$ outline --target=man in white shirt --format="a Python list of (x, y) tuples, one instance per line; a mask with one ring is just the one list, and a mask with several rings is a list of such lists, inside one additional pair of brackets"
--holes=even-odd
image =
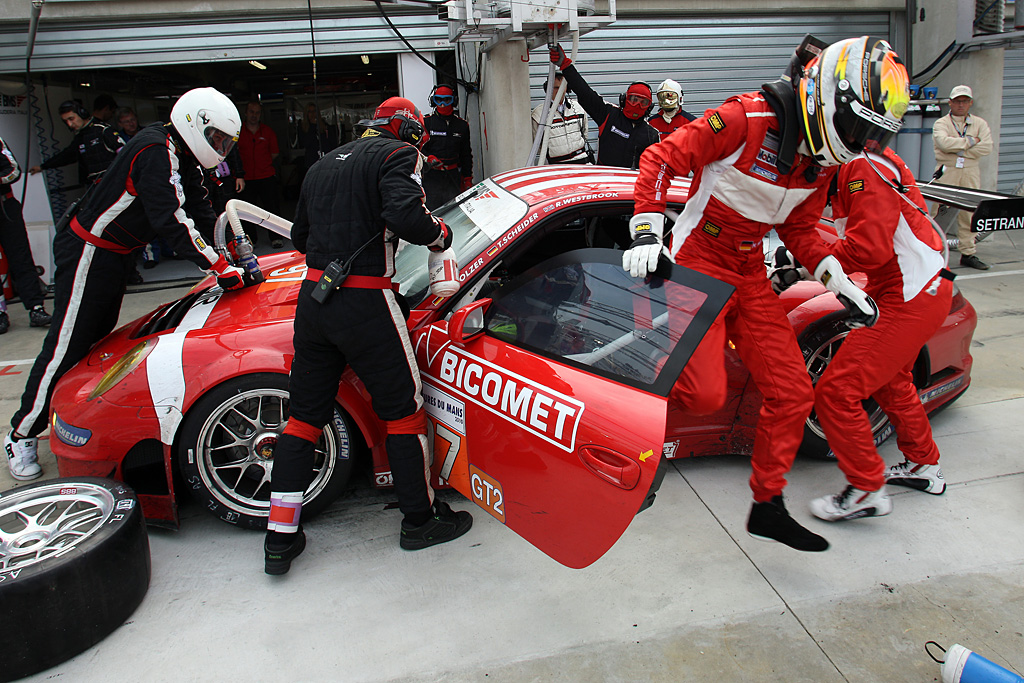
[[(949, 114), (937, 120), (932, 128), (937, 170), (944, 166), (941, 183), (975, 189), (980, 188), (979, 159), (991, 153), (993, 142), (989, 126), (984, 119), (968, 113), (974, 101), (972, 90), (968, 85), (957, 85), (951, 90), (949, 102), (950, 110)], [(958, 229), (960, 265), (986, 271), (990, 267), (976, 255), (975, 234), (970, 231), (972, 213), (961, 210), (958, 215)]]
[[(571, 163), (584, 164), (589, 162), (586, 146), (586, 138), (588, 126), (588, 117), (580, 106), (563, 93), (560, 103), (556, 106), (556, 111), (550, 127), (546, 164), (564, 164)], [(543, 104), (536, 106), (532, 113), (534, 137), (542, 123)], [(553, 96), (557, 94), (563, 80), (563, 74), (559, 71), (554, 75)], [(544, 88), (546, 93), (548, 83), (544, 83)]]

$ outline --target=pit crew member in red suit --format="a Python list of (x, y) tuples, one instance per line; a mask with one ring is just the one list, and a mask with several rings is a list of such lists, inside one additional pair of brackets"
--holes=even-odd
[[(834, 521), (889, 514), (893, 505), (885, 490), (886, 481), (940, 495), (946, 488), (927, 416), (910, 373), (918, 353), (949, 313), (952, 295), (952, 275), (946, 269), (942, 238), (933, 227), (924, 200), (908, 167), (888, 148), (882, 154), (868, 153), (840, 167), (836, 195), (832, 198), (833, 214), (841, 238), (830, 249), (846, 270), (867, 274), (866, 292), (879, 304), (879, 322), (873, 327), (852, 330), (815, 387), (815, 408), (830, 446), (849, 483), (841, 493), (812, 500), (810, 509), (818, 518)], [(874, 398), (892, 421), (905, 461), (886, 469), (872, 439), (872, 429), (861, 401)]]
[(452, 86), (442, 84), (435, 87), (428, 99), (430, 106), (434, 108), (434, 113), (425, 117), (425, 123), (427, 138), (423, 145), (423, 153), (428, 159), (428, 165), (424, 168), (423, 183), (428, 209), (433, 210), (443, 205), (463, 191), (472, 186), (473, 162), (469, 124), (455, 113), (458, 103), (457, 93)]
[(586, 81), (560, 46), (556, 45), (549, 53), (549, 59), (563, 75), (573, 93), (577, 95), (579, 104), (597, 124), (599, 129), (597, 163), (603, 165), (636, 168), (642, 153), (647, 147), (659, 140), (658, 132), (645, 121), (652, 107), (652, 92), (647, 84), (640, 82), (632, 83), (622, 95), (618, 106), (605, 101)]
[(225, 290), (243, 287), (242, 269), (230, 265), (214, 251), (202, 234), (212, 234), (216, 218), (202, 182), (201, 166), (211, 169), (223, 160), (236, 141), (241, 124), (237, 109), (226, 96), (212, 88), (197, 88), (182, 95), (171, 109), (171, 124), (148, 126), (135, 135), (114, 159), (93, 192), (83, 202), (67, 228), (56, 235), (53, 247), (55, 267), (52, 323), (29, 376), (19, 409), (11, 420), (12, 430), (5, 438), (4, 445), (8, 460), (37, 466), (37, 435), (47, 427), (52, 390), (63, 374), (86, 355), (92, 345), (114, 329), (130, 273), (134, 271), (134, 253), (158, 237), (166, 239), (175, 252), (217, 275), (218, 282)]
[[(785, 243), (824, 285), (840, 297), (860, 324), (873, 324), (878, 309), (848, 277), (815, 232), (836, 166), (860, 153), (854, 141), (883, 135), (874, 121), (889, 115), (887, 134), (899, 129), (899, 119), (873, 98), (853, 105), (860, 114), (853, 121), (825, 115), (811, 99), (799, 97), (794, 85), (807, 90), (818, 78), (816, 71), (800, 69), (822, 45), (808, 35), (796, 53), (785, 77), (757, 92), (734, 97), (645, 151), (635, 189), (634, 243), (624, 255), (624, 267), (637, 277), (656, 270), (661, 253), (666, 184), (674, 177), (695, 173), (686, 206), (672, 232), (675, 262), (732, 284), (737, 290), (683, 372), (671, 396), (687, 409), (700, 413), (720, 408), (725, 398), (724, 347), (727, 339), (732, 342), (764, 398), (755, 435), (750, 483), (754, 500), (746, 528), (753, 537), (780, 542), (803, 551), (823, 551), (829, 543), (796, 522), (787, 512), (782, 495), (785, 479), (803, 437), (803, 425), (813, 405), (814, 393), (793, 329), (764, 271), (762, 239), (773, 226)], [(893, 50), (883, 41), (864, 37), (831, 45), (823, 51), (843, 54), (852, 64), (869, 66), (865, 81), (846, 82), (844, 95), (878, 89), (877, 67)], [(849, 139), (852, 148), (833, 149), (832, 141)]]
[(648, 119), (649, 124), (659, 132), (661, 141), (676, 129), (695, 119), (693, 115), (681, 108), (683, 101), (683, 95), (681, 87), (677, 82), (671, 79), (667, 79), (660, 84), (656, 94), (660, 109)]
[[(327, 421), (333, 418), (335, 398), (343, 370), (349, 364), (371, 394), (374, 411), (387, 427), (386, 446), (399, 506), (404, 515), (400, 539), (402, 549), (415, 550), (456, 539), (472, 527), (471, 513), (452, 510), (446, 503), (435, 500), (429, 481), (427, 429), (419, 372), (398, 294), (393, 290), (394, 256), (399, 238), (440, 251), (451, 246), (452, 236), (447, 226), (428, 212), (419, 180), (423, 160), (418, 149), (424, 134), (422, 115), (409, 100), (393, 96), (378, 106), (363, 135), (313, 164), (302, 183), (291, 237), (297, 250), (306, 255), (308, 272), (299, 294), (294, 327), (295, 354), (290, 373), (290, 418), (275, 448), (268, 530), (264, 546), (266, 574), (284, 574), (305, 546), (305, 536), (299, 524), (303, 494), (313, 478), (314, 448)], [(339, 261), (348, 263), (350, 274), (341, 281), (323, 279)]]

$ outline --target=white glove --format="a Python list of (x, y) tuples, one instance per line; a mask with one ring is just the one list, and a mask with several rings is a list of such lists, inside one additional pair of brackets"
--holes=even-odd
[(850, 314), (847, 325), (852, 328), (873, 326), (878, 320), (878, 308), (874, 301), (847, 276), (838, 260), (830, 254), (820, 261), (814, 272), (814, 277), (830, 291), (834, 293)]
[(664, 254), (667, 259), (670, 253), (663, 245), (662, 240), (665, 216), (660, 213), (640, 213), (633, 216), (630, 221), (630, 229), (633, 237), (633, 241), (629, 248), (623, 254), (623, 267), (633, 277), (646, 277), (658, 267), (659, 258)]

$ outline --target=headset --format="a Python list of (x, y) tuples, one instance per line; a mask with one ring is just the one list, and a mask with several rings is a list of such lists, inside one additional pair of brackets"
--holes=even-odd
[[(548, 81), (546, 78), (541, 85), (542, 90), (546, 92), (548, 88)], [(560, 71), (555, 71), (555, 79), (560, 79), (558, 78), (564, 79), (564, 74)], [(568, 93), (568, 88), (566, 90)]]
[(424, 128), (416, 118), (410, 117), (398, 112), (391, 118), (396, 118), (400, 120), (398, 131), (398, 135), (399, 139), (412, 145), (418, 148), (423, 140), (424, 132)]
[(626, 104), (627, 91), (635, 85), (639, 85), (643, 86), (648, 90), (649, 94), (648, 98), (650, 102), (646, 110), (640, 118), (645, 119), (650, 113), (653, 108), (655, 100), (655, 96), (654, 93), (648, 84), (644, 82), (637, 81), (630, 84), (625, 91), (619, 95), (619, 105), (620, 109), (624, 109)]
[(436, 91), (441, 87), (446, 87), (452, 90), (453, 94), (453, 104), (452, 102), (453, 109), (457, 109), (459, 105), (459, 100), (458, 91), (456, 87), (443, 83), (435, 85), (428, 98), (428, 105), (435, 109), (438, 105), (435, 99)]
[(59, 105), (58, 109), (58, 113), (61, 114), (69, 112), (74, 112), (84, 120), (88, 120), (91, 116), (91, 112), (88, 111), (80, 101), (74, 100), (66, 100)]

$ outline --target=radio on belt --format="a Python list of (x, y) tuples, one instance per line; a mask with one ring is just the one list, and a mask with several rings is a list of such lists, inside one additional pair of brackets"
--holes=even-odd
[(348, 263), (344, 266), (336, 260), (330, 262), (324, 270), (311, 295), (314, 300), (321, 304), (325, 303), (331, 293), (343, 283), (348, 274)]

